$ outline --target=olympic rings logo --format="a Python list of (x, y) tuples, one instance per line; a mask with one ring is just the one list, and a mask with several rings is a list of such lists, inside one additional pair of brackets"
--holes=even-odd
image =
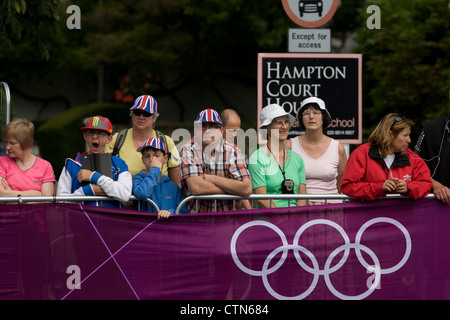
[[(359, 229), (355, 238), (355, 242), (351, 243), (347, 234), (341, 226), (332, 221), (324, 219), (318, 219), (310, 221), (299, 228), (294, 237), (293, 243), (289, 244), (284, 233), (278, 227), (271, 223), (264, 221), (253, 221), (246, 223), (237, 229), (233, 235), (230, 245), (231, 254), (234, 262), (241, 271), (253, 276), (261, 276), (265, 289), (275, 298), (281, 300), (285, 299), (290, 300), (300, 300), (305, 298), (312, 293), (316, 286), (320, 276), (323, 276), (328, 289), (338, 298), (346, 300), (357, 300), (366, 298), (376, 289), (380, 282), (382, 274), (389, 274), (394, 272), (401, 268), (407, 261), (410, 255), (412, 246), (411, 238), (406, 228), (400, 223), (393, 219), (385, 217), (370, 219)], [(378, 258), (372, 250), (366, 246), (360, 243), (362, 235), (367, 228), (375, 223), (389, 223), (397, 227), (404, 234), (406, 241), (406, 250), (401, 260), (394, 266), (386, 269), (382, 269)], [(241, 233), (253, 226), (262, 226), (270, 228), (278, 234), (282, 242), (281, 246), (273, 250), (267, 257), (264, 262), (261, 270), (252, 270), (243, 265), (238, 256), (236, 250), (236, 244)], [(374, 273), (374, 281), (367, 291), (361, 294), (354, 296), (345, 295), (335, 289), (330, 279), (330, 275), (340, 269), (347, 260), (351, 249), (354, 249), (359, 262), (370, 272)], [(290, 297), (281, 295), (273, 289), (268, 280), (268, 276), (278, 270), (286, 260), (289, 250), (293, 250), (294, 255), (297, 262), (303, 269), (314, 276), (311, 284), (306, 291), (296, 296)], [(321, 224), (331, 226), (337, 230), (346, 242), (331, 252), (326, 261), (323, 269), (320, 269), (318, 262), (314, 255), (306, 248), (299, 244), (300, 236), (311, 226)], [(344, 251), (343, 256), (335, 266), (331, 267), (332, 260), (342, 251)], [(366, 252), (373, 261), (373, 265), (369, 265), (362, 256), (361, 251)], [(313, 267), (308, 266), (301, 258), (300, 252), (306, 255), (311, 261)], [(274, 265), (269, 268), (272, 259), (280, 253), (282, 253), (280, 260)]]

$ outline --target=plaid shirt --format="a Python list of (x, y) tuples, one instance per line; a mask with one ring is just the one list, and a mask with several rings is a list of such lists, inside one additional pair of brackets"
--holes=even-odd
[[(186, 179), (195, 176), (202, 176), (206, 174), (216, 175), (237, 180), (242, 180), (246, 178), (250, 179), (250, 176), (240, 152), (237, 146), (223, 139), (213, 150), (202, 150), (200, 143), (195, 143), (193, 137), (190, 142), (183, 146), (181, 153), (181, 180), (182, 190), (187, 197), (192, 195), (187, 186)], [(199, 207), (197, 212), (196, 208), (196, 199), (187, 203), (187, 213), (202, 212), (227, 211), (232, 210), (233, 204), (233, 200), (203, 200), (199, 201)], [(215, 206), (216, 202), (217, 210)]]

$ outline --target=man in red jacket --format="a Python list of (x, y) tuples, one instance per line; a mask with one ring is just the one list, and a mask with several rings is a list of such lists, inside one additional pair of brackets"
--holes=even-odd
[(431, 192), (431, 183), (430, 170), (422, 159), (409, 148), (411, 128), (414, 123), (410, 120), (396, 113), (390, 113), (383, 118), (369, 137), (368, 143), (362, 145), (353, 151), (349, 158), (344, 174), (340, 191), (349, 196), (367, 200), (373, 200), (384, 197), (388, 194), (399, 194), (407, 196), (413, 199), (421, 199)]

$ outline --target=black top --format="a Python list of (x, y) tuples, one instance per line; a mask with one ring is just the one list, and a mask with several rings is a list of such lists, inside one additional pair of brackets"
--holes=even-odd
[(423, 129), (419, 137), (414, 151), (423, 158), (430, 170), (431, 176), (433, 179), (438, 181), (449, 188), (450, 186), (450, 112), (449, 114), (440, 118), (428, 121), (423, 124)]

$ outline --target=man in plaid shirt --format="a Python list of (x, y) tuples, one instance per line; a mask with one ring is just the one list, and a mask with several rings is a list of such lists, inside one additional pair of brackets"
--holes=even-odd
[[(181, 180), (182, 190), (186, 197), (193, 195), (228, 194), (247, 197), (251, 194), (252, 188), (250, 176), (238, 147), (222, 138), (222, 122), (218, 113), (212, 109), (206, 109), (200, 112), (194, 124), (194, 138), (184, 146), (181, 151)], [(233, 200), (200, 200), (198, 206), (198, 211), (195, 201), (190, 201), (187, 205), (187, 213), (202, 212), (228, 211), (233, 209)]]

